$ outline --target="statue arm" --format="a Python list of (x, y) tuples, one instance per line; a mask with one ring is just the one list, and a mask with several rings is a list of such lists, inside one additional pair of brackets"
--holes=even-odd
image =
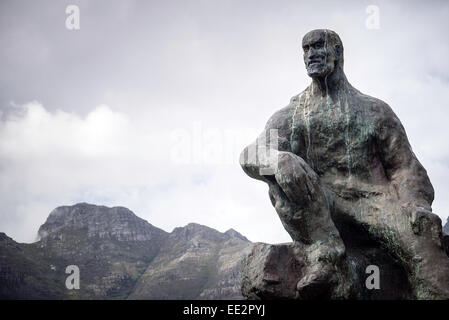
[(404, 129), (399, 119), (387, 104), (385, 109), (382, 113), (382, 117), (378, 124), (378, 142), (380, 146), (381, 157), (385, 173), (396, 193), (400, 201), (402, 206), (424, 209), (426, 211), (431, 211), (431, 205), (434, 198), (434, 191), (429, 178), (425, 169), (418, 160), (413, 152)]
[(267, 182), (270, 180), (270, 176), (274, 176), (277, 168), (279, 152), (290, 152), (290, 145), (289, 134), (291, 125), (289, 122), (290, 107), (288, 106), (276, 112), (268, 121), (264, 129), (255, 141), (244, 149), (240, 155), (240, 163), (246, 174), (253, 178)]
[(246, 174), (253, 178), (266, 182), (270, 187), (270, 198), (277, 198), (279, 203), (287, 201), (305, 206), (313, 196), (315, 188), (316, 182), (318, 178), (312, 168), (299, 156), (292, 152), (290, 140), (291, 135), (292, 107), (290, 105), (285, 108), (280, 110), (273, 115), (268, 122), (264, 130), (255, 142), (244, 149), (240, 157), (240, 163)]

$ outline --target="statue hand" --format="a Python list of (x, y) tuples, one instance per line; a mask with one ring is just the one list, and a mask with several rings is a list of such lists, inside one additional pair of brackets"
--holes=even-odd
[(275, 175), (275, 179), (290, 201), (299, 204), (304, 204), (316, 198), (316, 188), (315, 188), (318, 178), (316, 174), (302, 158), (290, 152), (279, 152), (278, 158), (277, 169)]
[(417, 205), (409, 207), (410, 221), (413, 232), (418, 235), (422, 235), (424, 233), (430, 233), (433, 239), (439, 244), (441, 243), (442, 229), (442, 224), (441, 220), (438, 215), (435, 214), (428, 209)]

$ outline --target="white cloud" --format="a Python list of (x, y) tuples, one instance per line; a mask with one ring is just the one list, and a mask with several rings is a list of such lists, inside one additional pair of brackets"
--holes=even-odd
[[(68, 33), (58, 12), (65, 8), (49, 2), (38, 7), (49, 15), (43, 21), (33, 14), (37, 9), (24, 10), (12, 1), (0, 11), (4, 27), (0, 31), (0, 46), (5, 49), (0, 54), (0, 108), (6, 109), (6, 101), (44, 101), (24, 104), (16, 116), (2, 112), (6, 120), (0, 123), (0, 217), (1, 229), (20, 241), (33, 241), (37, 228), (54, 207), (81, 201), (126, 206), (155, 225), (167, 230), (194, 221), (220, 229), (235, 228), (254, 241), (281, 242), (289, 239), (268, 199), (266, 185), (247, 177), (235, 162), (206, 160), (202, 152), (213, 156), (211, 146), (216, 142), (223, 146), (226, 130), (234, 133), (231, 149), (218, 151), (237, 161), (239, 151), (256, 136), (272, 113), (286, 105), (291, 97), (305, 88), (309, 81), (301, 62), (300, 39), (309, 29), (326, 27), (339, 33), (345, 46), (345, 69), (349, 80), (357, 89), (388, 102), (403, 122), (415, 152), (427, 170), (436, 191), (434, 210), (445, 220), (449, 213), (449, 166), (447, 117), (449, 105), (449, 44), (447, 37), (449, 5), (443, 2), (430, 3), (377, 1), (380, 11), (380, 30), (367, 30), (365, 24), (367, 2), (324, 2), (319, 10), (314, 2), (234, 1), (178, 2), (168, 6), (151, 2), (131, 2), (125, 8), (100, 1), (81, 3), (82, 26), (79, 33)], [(181, 144), (172, 138), (175, 132), (187, 132), (188, 158), (200, 157), (196, 164), (180, 164), (173, 160), (173, 148)], [(199, 123), (201, 128), (199, 153), (194, 150), (195, 126)]]
[[(192, 143), (187, 144), (186, 151), (192, 154), (190, 162), (181, 164), (174, 161), (171, 150), (177, 145), (171, 138), (173, 131), (169, 126), (165, 130), (155, 129), (149, 124), (141, 126), (129, 117), (104, 105), (95, 108), (83, 118), (63, 111), (49, 112), (39, 103), (33, 102), (23, 106), (22, 116), (15, 116), (0, 124), (0, 160), (2, 164), (1, 199), (5, 207), (0, 216), (3, 230), (19, 241), (34, 241), (37, 227), (44, 222), (47, 215), (54, 207), (84, 201), (100, 204), (126, 206), (151, 223), (168, 231), (191, 222), (202, 223), (223, 231), (232, 227), (252, 239), (269, 241), (288, 240), (288, 236), (269, 208), (266, 187), (260, 184), (253, 188), (253, 182), (244, 175), (238, 164), (238, 153), (251, 138), (241, 139), (239, 134), (229, 135), (233, 138), (230, 149), (219, 150), (220, 157), (207, 157), (210, 145), (222, 145), (225, 134), (218, 129), (202, 128), (195, 134), (196, 123), (183, 129)], [(262, 202), (253, 201), (263, 194)], [(194, 140), (198, 146), (194, 150)]]

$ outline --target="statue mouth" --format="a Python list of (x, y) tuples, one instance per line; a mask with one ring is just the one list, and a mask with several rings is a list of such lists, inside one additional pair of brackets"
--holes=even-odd
[(315, 65), (321, 65), (322, 63), (322, 61), (320, 60), (311, 60), (310, 62), (309, 60), (308, 67)]

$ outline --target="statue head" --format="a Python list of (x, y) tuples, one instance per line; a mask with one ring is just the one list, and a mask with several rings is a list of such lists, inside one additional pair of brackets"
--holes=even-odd
[(308, 75), (313, 78), (323, 78), (328, 76), (338, 69), (343, 70), (343, 45), (338, 34), (333, 31), (325, 29), (319, 29), (308, 32), (303, 38), (302, 43), (302, 47), (304, 51), (304, 61)]

